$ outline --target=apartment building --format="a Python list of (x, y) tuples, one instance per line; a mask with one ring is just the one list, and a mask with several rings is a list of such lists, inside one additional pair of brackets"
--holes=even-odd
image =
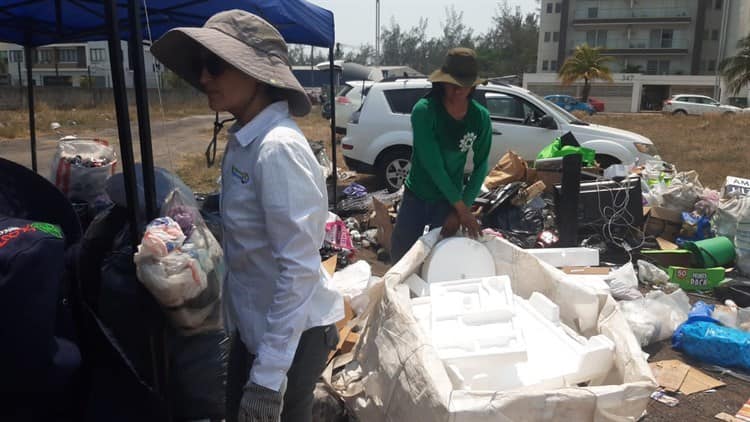
[[(57, 44), (39, 47), (32, 50), (32, 75), (34, 86), (59, 86), (111, 88), (112, 82), (108, 43), (104, 41), (92, 41), (81, 43)], [(0, 85), (25, 86), (27, 82), (25, 55), (22, 47), (14, 44), (0, 43)], [(150, 53), (148, 47), (144, 47), (144, 59), (146, 74), (146, 81), (149, 88), (156, 88), (161, 72), (161, 66)], [(126, 84), (129, 89), (133, 87), (133, 75), (127, 43), (122, 41), (121, 45)]]
[(717, 65), (725, 58), (736, 53), (736, 42), (750, 32), (750, 1), (744, 0), (542, 0), (536, 73), (524, 84), (541, 94), (563, 91), (574, 95), (581, 89), (577, 87), (559, 87), (554, 76), (559, 67), (578, 45), (585, 44), (601, 47), (606, 55), (613, 57), (610, 67), (616, 75), (614, 84), (597, 84), (591, 95), (616, 98), (617, 107), (628, 109), (623, 111), (658, 108), (662, 100), (675, 93), (693, 93), (721, 97), (723, 101), (747, 106), (747, 89), (732, 98), (722, 89), (723, 83), (717, 79)]

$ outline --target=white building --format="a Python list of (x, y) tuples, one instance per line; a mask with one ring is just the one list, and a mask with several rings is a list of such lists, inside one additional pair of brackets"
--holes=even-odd
[[(39, 47), (32, 50), (32, 77), (36, 86), (86, 86), (89, 76), (94, 87), (112, 88), (112, 80), (107, 41), (92, 41), (83, 43), (56, 44)], [(5, 66), (0, 65), (0, 84), (25, 87), (27, 81), (24, 48), (15, 44), (0, 43), (0, 60)], [(151, 55), (148, 47), (144, 47), (144, 61), (147, 86), (155, 89), (161, 76), (161, 66)], [(126, 85), (129, 89), (133, 87), (133, 71), (130, 64), (127, 41), (121, 43)]]
[(737, 95), (730, 96), (717, 76), (717, 65), (725, 58), (735, 54), (737, 41), (750, 33), (750, 0), (542, 0), (536, 74), (524, 74), (524, 86), (542, 95), (556, 93), (580, 95), (580, 86), (562, 87), (556, 79), (556, 72), (567, 57), (581, 44), (602, 47), (605, 54), (614, 58), (609, 67), (616, 73), (614, 83), (596, 83), (590, 95), (605, 100), (608, 111), (635, 111), (660, 108), (663, 100), (676, 93), (692, 93), (719, 97), (721, 103), (732, 103), (747, 106), (748, 90), (744, 89)]

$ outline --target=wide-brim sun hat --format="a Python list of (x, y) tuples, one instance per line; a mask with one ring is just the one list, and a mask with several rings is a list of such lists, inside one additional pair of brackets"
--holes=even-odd
[(437, 82), (448, 83), (464, 87), (472, 87), (486, 83), (486, 80), (478, 77), (478, 66), (476, 54), (471, 48), (452, 48), (446, 55), (443, 65), (438, 69), (431, 73), (427, 79), (434, 83)]
[(311, 104), (309, 97), (293, 74), (289, 63), (287, 46), (283, 38), (276, 28), (262, 18), (243, 10), (234, 9), (218, 13), (207, 20), (203, 27), (178, 27), (169, 31), (153, 44), (150, 50), (154, 57), (180, 77), (199, 90), (205, 92), (204, 88), (200, 82), (201, 70), (196, 65), (199, 61), (202, 49), (208, 50), (233, 67), (261, 82), (280, 89), (288, 101), (291, 115), (304, 116), (310, 112)]

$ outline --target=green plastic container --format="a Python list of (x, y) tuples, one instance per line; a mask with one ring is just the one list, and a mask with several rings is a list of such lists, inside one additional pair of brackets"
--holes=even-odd
[(666, 270), (670, 278), (670, 282), (678, 284), (684, 291), (704, 291), (711, 290), (718, 286), (725, 278), (725, 268), (721, 267), (707, 268), (692, 268), (671, 266)]
[(693, 262), (696, 267), (703, 268), (708, 268), (724, 266), (732, 263), (736, 258), (734, 243), (727, 237), (720, 236), (695, 242), (686, 242), (681, 246), (685, 249), (693, 252)]

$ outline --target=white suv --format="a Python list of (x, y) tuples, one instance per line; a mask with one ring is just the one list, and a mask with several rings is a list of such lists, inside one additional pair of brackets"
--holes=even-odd
[[(367, 80), (360, 81), (349, 81), (344, 83), (341, 87), (334, 100), (336, 115), (336, 133), (346, 133), (346, 127), (352, 113), (359, 109), (368, 90), (375, 82)], [(322, 109), (323, 118), (331, 119), (330, 110), (330, 103), (325, 103)]]
[(675, 95), (664, 101), (662, 112), (666, 113), (675, 114), (683, 114), (700, 115), (710, 113), (732, 114), (738, 112), (742, 112), (741, 108), (729, 105), (722, 105), (717, 101), (712, 98), (706, 96), (681, 94), (682, 95)]
[[(512, 150), (527, 160), (534, 160), (540, 151), (557, 137), (571, 131), (581, 145), (595, 150), (597, 161), (604, 167), (617, 163), (645, 162), (658, 156), (656, 149), (650, 139), (631, 132), (584, 122), (550, 102), (525, 89), (511, 85), (489, 84), (477, 87), (474, 98), (489, 109), (492, 121), (493, 136), (489, 159), (490, 166), (494, 166), (508, 150)], [(391, 191), (401, 187), (410, 167), (412, 136), (410, 113), (415, 103), (429, 91), (431, 83), (425, 79), (400, 79), (395, 81), (375, 83), (371, 88), (360, 110), (353, 114), (347, 128), (347, 134), (342, 141), (342, 151), (348, 167), (361, 173), (377, 174), (381, 182)], [(472, 160), (467, 159), (467, 172), (471, 172)]]

